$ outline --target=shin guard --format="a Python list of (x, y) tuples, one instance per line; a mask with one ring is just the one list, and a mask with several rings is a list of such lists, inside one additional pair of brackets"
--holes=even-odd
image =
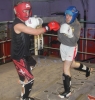
[(63, 82), (64, 88), (64, 92), (60, 93), (58, 96), (61, 98), (69, 97), (71, 94), (70, 88), (71, 86), (71, 77), (67, 75), (63, 74)]
[(67, 75), (66, 76), (63, 72), (63, 83), (65, 91), (68, 92), (70, 91), (71, 83), (71, 77)]
[(77, 70), (81, 71), (86, 72), (86, 76), (85, 74), (86, 77), (90, 76), (90, 68), (89, 68), (84, 65), (80, 63), (80, 64), (79, 68), (74, 68)]
[(22, 84), (24, 85), (22, 86), (24, 90), (24, 93), (21, 93), (21, 97), (24, 99), (28, 98), (29, 95), (31, 91), (34, 81), (32, 81), (26, 84)]

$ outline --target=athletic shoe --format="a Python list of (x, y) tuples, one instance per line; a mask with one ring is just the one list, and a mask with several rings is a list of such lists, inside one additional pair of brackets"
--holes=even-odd
[(71, 95), (71, 91), (67, 92), (63, 92), (58, 95), (60, 98), (65, 98), (70, 96)]
[(33, 98), (29, 97), (25, 99), (20, 98), (20, 100), (36, 100)]
[(34, 100), (34, 98), (29, 97), (24, 100)]

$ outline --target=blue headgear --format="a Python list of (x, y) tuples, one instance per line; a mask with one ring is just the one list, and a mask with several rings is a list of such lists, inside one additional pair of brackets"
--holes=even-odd
[(78, 11), (75, 6), (72, 6), (68, 7), (65, 11), (65, 17), (67, 13), (68, 14), (72, 16), (72, 21), (71, 19), (70, 23), (74, 22), (74, 21), (78, 15)]

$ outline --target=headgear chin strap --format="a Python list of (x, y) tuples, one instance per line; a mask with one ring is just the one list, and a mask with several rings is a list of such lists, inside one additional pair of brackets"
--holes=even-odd
[(78, 11), (75, 6), (72, 6), (68, 7), (65, 11), (65, 17), (66, 15), (67, 14), (72, 16), (71, 22), (70, 20), (70, 25), (73, 21), (74, 22), (78, 15)]
[[(14, 6), (14, 10), (17, 17), (24, 21), (28, 20), (28, 19), (32, 14), (31, 6), (30, 2), (22, 2), (18, 4), (19, 5)], [(24, 10), (29, 10), (29, 14), (28, 16), (26, 11), (25, 13)]]

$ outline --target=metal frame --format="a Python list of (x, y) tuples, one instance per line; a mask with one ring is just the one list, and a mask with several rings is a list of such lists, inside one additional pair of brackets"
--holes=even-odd
[(2, 47), (3, 51), (3, 55), (0, 59), (0, 60), (3, 59), (3, 63), (6, 63), (5, 59), (8, 57), (12, 56), (10, 55), (5, 56), (5, 52), (4, 43), (12, 40), (10, 39), (5, 41), (0, 41), (0, 44), (2, 44), (3, 48)]
[[(79, 38), (82, 40), (86, 40), (86, 45), (85, 52), (81, 51), (79, 51), (77, 52), (83, 54), (94, 55), (95, 55), (94, 53), (91, 53), (87, 52), (87, 42), (90, 40), (95, 41), (95, 39), (87, 38), (87, 32), (88, 28), (86, 31), (86, 38)], [(3, 54), (5, 54), (4, 43), (12, 40), (10, 39), (11, 40), (1, 41), (0, 40), (0, 44), (3, 44)], [(7, 56), (3, 55), (0, 59), (0, 60), (3, 59), (4, 64), (5, 62), (5, 58), (12, 56), (10, 55)], [(51, 49), (60, 50), (57, 48), (48, 47), (44, 46), (44, 49)], [(45, 34), (44, 35), (53, 36), (57, 36), (59, 35), (49, 34)], [(94, 30), (95, 30), (95, 28), (89, 28)], [(34, 48), (29, 49), (32, 50), (36, 48)], [(85, 59), (86, 59), (86, 55), (85, 55)], [(82, 44), (82, 46), (83, 46), (83, 45)], [(91, 57), (91, 59), (92, 59), (92, 58)], [(90, 59), (89, 58), (89, 60), (90, 60)]]
[[(85, 55), (85, 60), (86, 58), (86, 54), (91, 55), (95, 55), (94, 53), (91, 53), (87, 52), (87, 42), (91, 40), (91, 41), (95, 41), (95, 39), (89, 38), (87, 38), (87, 30), (90, 29), (95, 30), (95, 28), (87, 28), (86, 31), (85, 38), (80, 38), (81, 40), (85, 40), (86, 42), (86, 46), (85, 51), (84, 53), (82, 49), (82, 51), (78, 51), (78, 53), (80, 53), (84, 55)], [(95, 24), (95, 22), (91, 21), (80, 21), (80, 23), (88, 23)], [(0, 59), (1, 60), (2, 58), (5, 64), (5, 59), (6, 57), (10, 57), (12, 55), (5, 56), (3, 55)], [(0, 22), (0, 24), (12, 23), (14, 21), (3, 21), (5, 22)], [(44, 46), (44, 49), (53, 49), (60, 50), (57, 48), (48, 47)], [(10, 40), (2, 41), (0, 41), (0, 45), (2, 42), (4, 48), (4, 43), (8, 41), (11, 41), (11, 38)], [(57, 36), (59, 35), (51, 34), (44, 34), (42, 35), (53, 36)], [(35, 48), (36, 47), (32, 48), (29, 50), (34, 50)], [(3, 51), (6, 51), (4, 49), (3, 47)], [(82, 47), (83, 49), (83, 44)]]

